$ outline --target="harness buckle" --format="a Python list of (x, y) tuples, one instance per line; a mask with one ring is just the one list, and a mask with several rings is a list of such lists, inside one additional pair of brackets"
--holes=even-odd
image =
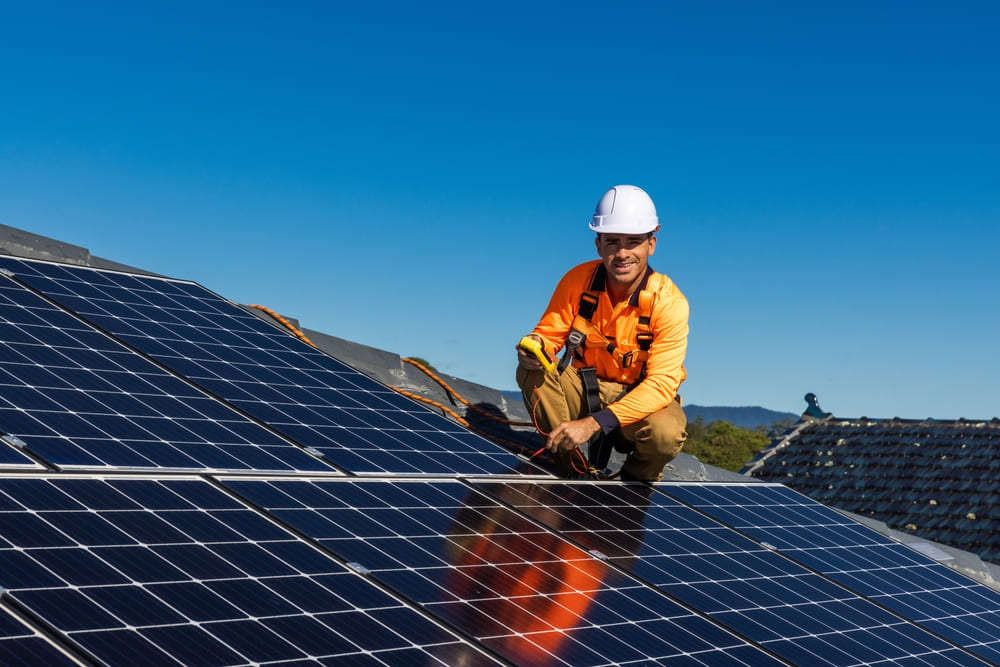
[(564, 352), (558, 366), (558, 370), (561, 374), (568, 366), (576, 349), (585, 341), (585, 334), (573, 328), (567, 337)]

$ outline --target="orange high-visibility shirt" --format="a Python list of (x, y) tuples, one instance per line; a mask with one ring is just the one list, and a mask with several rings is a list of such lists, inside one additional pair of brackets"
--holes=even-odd
[[(583, 361), (574, 358), (573, 365), (578, 368), (595, 367), (599, 378), (631, 386), (640, 379), (642, 364), (638, 362), (623, 368), (620, 355), (609, 353), (604, 338), (613, 343), (622, 354), (638, 350), (636, 333), (639, 317), (638, 294), (646, 287), (653, 270), (649, 268), (643, 280), (629, 300), (613, 308), (605, 287), (606, 273), (601, 260), (593, 260), (574, 267), (558, 283), (544, 315), (532, 332), (542, 338), (547, 352), (554, 358), (563, 347), (579, 307), (581, 295), (587, 291), (597, 293), (599, 301), (591, 322), (603, 336), (591, 334), (588, 339), (577, 351), (583, 353)], [(622, 425), (629, 425), (670, 404), (677, 395), (680, 385), (687, 375), (683, 364), (687, 345), (689, 309), (687, 299), (668, 277), (663, 276), (656, 294), (650, 325), (653, 338), (646, 364), (646, 377), (627, 394), (608, 408)]]

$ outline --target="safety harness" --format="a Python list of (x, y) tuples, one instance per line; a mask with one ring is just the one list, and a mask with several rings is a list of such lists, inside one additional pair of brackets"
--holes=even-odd
[[(589, 344), (603, 345), (605, 351), (612, 355), (623, 369), (637, 363), (642, 364), (638, 380), (624, 391), (623, 395), (642, 380), (646, 373), (646, 364), (653, 339), (651, 320), (656, 296), (666, 277), (649, 269), (633, 298), (640, 311), (636, 328), (636, 350), (622, 352), (614, 341), (608, 339), (592, 321), (598, 305), (601, 292), (606, 291), (607, 269), (601, 264), (595, 270), (589, 289), (582, 294), (558, 367), (560, 374), (568, 367), (574, 357), (582, 362), (584, 358), (583, 349)], [(594, 367), (584, 367), (577, 370), (583, 386), (584, 397), (580, 418), (591, 415), (602, 409), (598, 378)], [(609, 438), (600, 432), (589, 441), (588, 456), (590, 468), (603, 471), (607, 466), (613, 446)]]

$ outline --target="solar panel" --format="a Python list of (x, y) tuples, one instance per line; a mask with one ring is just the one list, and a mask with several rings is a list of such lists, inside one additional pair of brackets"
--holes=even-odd
[(58, 467), (149, 469), (250, 470), (334, 472), (332, 467), (175, 376), (9, 279), (0, 275), (0, 432), (4, 432), (1, 462), (6, 465), (35, 465), (32, 461), (9, 445), (16, 444)]
[(228, 479), (223, 484), (268, 511), (276, 519), (305, 534), (370, 577), (402, 595), (457, 630), (515, 664), (595, 665), (666, 662), (707, 665), (780, 664), (774, 657), (545, 528), (456, 480), (294, 480)]
[[(81, 655), (110, 664), (255, 664), (312, 659), (352, 661), (365, 664), (487, 664), (494, 659), (308, 544), (207, 482), (196, 478), (86, 478), (66, 474), (50, 479), (29, 476), (0, 478), (0, 583), (11, 601), (44, 621)], [(36, 650), (23, 644), (32, 637), (15, 628), (0, 645), (11, 652), (1, 657), (26, 661)]]
[(767, 484), (739, 485), (683, 485), (659, 486), (671, 495), (747, 535), (766, 543), (805, 566), (830, 578), (870, 600), (995, 664), (1000, 664), (1000, 594), (848, 518), (842, 514), (784, 486)]
[(356, 371), (198, 285), (188, 282), (0, 257), (0, 264), (26, 283), (125, 342), (292, 439), (318, 451), (343, 469), (360, 474), (543, 474), (540, 469)]
[[(937, 664), (975, 664), (979, 662), (960, 649), (786, 557), (735, 532), (703, 514), (645, 486), (617, 484), (532, 483), (476, 481), (475, 486), (526, 513), (590, 551), (596, 553), (721, 624), (796, 665), (893, 664), (911, 660)], [(669, 492), (671, 485), (659, 486)]]

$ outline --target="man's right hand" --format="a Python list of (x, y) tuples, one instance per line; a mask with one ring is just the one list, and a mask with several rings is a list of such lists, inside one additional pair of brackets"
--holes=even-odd
[(592, 415), (583, 418), (563, 423), (553, 429), (546, 442), (546, 448), (553, 452), (564, 451), (571, 451), (581, 446), (588, 441), (601, 430), (601, 426)]
[[(532, 355), (527, 352), (518, 345), (515, 346), (518, 356), (518, 365), (523, 369), (531, 371), (543, 370), (542, 364)], [(544, 344), (541, 338), (536, 335), (532, 334), (528, 336), (542, 344)]]

